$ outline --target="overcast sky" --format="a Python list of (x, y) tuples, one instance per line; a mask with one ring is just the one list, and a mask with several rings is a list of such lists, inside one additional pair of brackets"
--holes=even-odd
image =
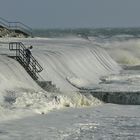
[(34, 28), (64, 28), (91, 27), (140, 27), (140, 0), (0, 0), (0, 17), (2, 17), (10, 21), (20, 21)]

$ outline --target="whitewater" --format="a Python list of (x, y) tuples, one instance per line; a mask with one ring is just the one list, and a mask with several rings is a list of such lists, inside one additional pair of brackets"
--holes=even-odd
[[(78, 35), (79, 36), (73, 36), (49, 38), (36, 37), (34, 38), (1, 38), (0, 41), (0, 104), (0, 139), (5, 140), (14, 139), (39, 139), (52, 140), (56, 139), (61, 140), (78, 139), (82, 140), (95, 139), (139, 139), (140, 122), (139, 115), (139, 106), (135, 106), (136, 104), (140, 105), (140, 99), (139, 95), (140, 87), (139, 88), (140, 82), (139, 68), (140, 62), (140, 40), (126, 35), (119, 36), (115, 36), (108, 38), (91, 36), (88, 39)], [(9, 42), (21, 42), (28, 46), (33, 45), (32, 54), (43, 68), (43, 71), (39, 75), (39, 81), (50, 81), (55, 85), (58, 90), (53, 92), (50, 92), (43, 89), (33, 80), (23, 67), (14, 59), (8, 56), (13, 56), (15, 52), (11, 52), (8, 47)]]

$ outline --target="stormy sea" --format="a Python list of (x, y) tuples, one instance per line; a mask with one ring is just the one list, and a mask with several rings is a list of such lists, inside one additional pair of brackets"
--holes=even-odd
[[(140, 140), (140, 65), (140, 28), (104, 28), (92, 29), (86, 28), (78, 29), (34, 29), (34, 37), (22, 38), (18, 38), (10, 37), (0, 38), (0, 140), (68, 140)], [(9, 50), (9, 42), (21, 42), (27, 47), (31, 45), (34, 47), (31, 51), (33, 56), (38, 62), (42, 66), (43, 70), (37, 75), (38, 79), (37, 81), (32, 78), (24, 67), (14, 58), (15, 52)], [(50, 83), (42, 86), (40, 83)]]

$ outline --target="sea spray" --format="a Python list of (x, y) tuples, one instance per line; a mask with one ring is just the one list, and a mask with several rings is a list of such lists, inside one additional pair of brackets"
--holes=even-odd
[(106, 49), (106, 50), (113, 59), (120, 64), (125, 65), (140, 65), (140, 41), (139, 39), (135, 39), (125, 40), (125, 39), (122, 41), (113, 41), (113, 40), (109, 42), (107, 42), (103, 44), (101, 44), (102, 47)]
[(87, 97), (79, 93), (74, 92), (68, 93), (56, 93), (38, 92), (23, 92), (18, 98), (17, 96), (15, 103), (12, 105), (17, 108), (26, 108), (32, 110), (34, 112), (41, 114), (45, 114), (50, 111), (56, 109), (61, 109), (65, 107), (78, 107), (89, 106), (93, 106), (100, 105), (102, 102), (94, 97), (90, 96)]
[(78, 107), (91, 106), (95, 106), (101, 104), (102, 102), (96, 98), (95, 98), (91, 95), (90, 94), (86, 95), (87, 96), (80, 94), (82, 93), (76, 92), (68, 92), (66, 93), (66, 92), (62, 94), (64, 95), (60, 95), (60, 102), (63, 106), (72, 107)]

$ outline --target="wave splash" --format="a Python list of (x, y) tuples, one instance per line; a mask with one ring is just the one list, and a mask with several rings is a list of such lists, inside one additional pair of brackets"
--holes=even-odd
[(0, 105), (0, 112), (2, 119), (0, 120), (5, 120), (19, 118), (25, 116), (33, 115), (35, 113), (41, 114), (45, 114), (49, 112), (50, 111), (57, 109), (61, 109), (67, 107), (79, 107), (96, 106), (102, 104), (102, 102), (96, 98), (91, 95), (85, 96), (81, 94), (78, 92), (60, 93), (51, 93), (40, 91), (41, 92), (36, 92), (32, 90), (26, 89), (17, 89), (19, 90), (10, 91), (6, 91), (8, 92), (4, 93), (3, 100), (1, 100)]

